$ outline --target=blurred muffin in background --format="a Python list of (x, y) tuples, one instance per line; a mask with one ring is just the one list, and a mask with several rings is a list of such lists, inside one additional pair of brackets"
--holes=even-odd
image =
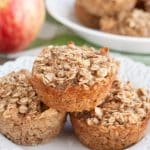
[(139, 9), (135, 9), (134, 11), (127, 14), (125, 15), (127, 16), (122, 15), (118, 15), (120, 16), (116, 18), (114, 17), (110, 17), (106, 16), (101, 19), (100, 22), (100, 29), (103, 31), (118, 34), (124, 35), (137, 36), (149, 37), (150, 35), (150, 13), (145, 12)]

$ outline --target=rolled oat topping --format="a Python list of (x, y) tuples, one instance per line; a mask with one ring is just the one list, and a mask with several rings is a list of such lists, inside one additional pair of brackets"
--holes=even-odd
[(23, 115), (28, 114), (39, 113), (42, 111), (40, 101), (40, 97), (37, 96), (37, 94), (33, 88), (29, 81), (30, 75), (30, 74), (28, 71), (22, 70), (18, 72), (13, 72), (4, 77), (0, 78), (0, 113), (7, 114), (9, 114), (9, 111), (13, 110), (18, 112), (18, 114)]
[(106, 99), (106, 102), (100, 106), (96, 107), (94, 111), (89, 112), (77, 113), (76, 115), (81, 118), (83, 119), (83, 117), (86, 121), (88, 125), (100, 124), (105, 126), (114, 125), (124, 125), (130, 123), (130, 124), (134, 124), (141, 121), (147, 117), (149, 115), (150, 111), (150, 98), (149, 94), (146, 90), (139, 88), (140, 89), (135, 89), (132, 87), (130, 82), (128, 82), (125, 84), (121, 83), (120, 81), (116, 80), (113, 84), (111, 94), (110, 93)]
[(42, 79), (44, 84), (52, 87), (68, 85), (69, 84), (88, 85), (92, 85), (97, 82), (103, 80), (109, 76), (115, 73), (117, 69), (116, 65), (117, 63), (110, 57), (109, 57), (107, 51), (104, 55), (104, 51), (103, 49), (102, 54), (100, 51), (96, 51), (94, 48), (82, 47), (75, 46), (73, 43), (70, 43), (66, 46), (50, 46), (44, 49), (41, 53), (37, 58), (34, 64), (33, 70), (33, 74), (38, 76)]

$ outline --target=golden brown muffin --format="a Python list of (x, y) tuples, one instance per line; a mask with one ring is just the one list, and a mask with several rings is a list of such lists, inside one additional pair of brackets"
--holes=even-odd
[(0, 79), (0, 132), (8, 138), (15, 143), (19, 144), (28, 145), (41, 144), (39, 143), (45, 142), (51, 139), (56, 136), (64, 125), (65, 118), (65, 114), (66, 113), (57, 111), (54, 109), (46, 107), (43, 103), (40, 102), (41, 99), (37, 94), (30, 83), (31, 75), (28, 71), (24, 70), (22, 70), (17, 72), (13, 72), (1, 78)]
[(137, 36), (149, 37), (150, 35), (150, 13), (144, 12), (144, 11), (139, 9), (135, 9), (134, 11), (127, 14), (125, 15), (127, 16), (121, 14), (117, 17), (110, 17), (106, 16), (102, 18), (101, 17), (100, 24), (100, 30), (107, 32), (118, 34), (124, 35)]
[(93, 150), (119, 150), (124, 149), (138, 142), (145, 135), (145, 131), (147, 127), (149, 118), (150, 106), (150, 98), (148, 94), (142, 89), (134, 89), (129, 82), (123, 85), (120, 81), (115, 81), (113, 84), (111, 93), (108, 96), (103, 104), (95, 108), (95, 110), (88, 112), (87, 111), (79, 113), (71, 113), (71, 119), (72, 123), (75, 133), (81, 142), (88, 147)]
[(50, 46), (44, 49), (36, 59), (34, 63), (32, 73), (33, 77), (32, 78), (32, 82), (38, 93), (43, 97), (43, 101), (46, 105), (56, 109), (68, 112), (88, 110), (93, 109), (97, 105), (103, 102), (103, 98), (107, 95), (116, 76), (118, 68), (118, 63), (111, 58), (108, 53), (106, 48), (104, 48), (100, 51), (95, 50), (94, 48), (82, 47), (75, 46), (73, 43), (71, 43), (65, 46)]
[(75, 6), (75, 12), (77, 17), (82, 24), (86, 26), (91, 28), (95, 28), (98, 29), (99, 27), (99, 21), (100, 17), (93, 15), (88, 12), (84, 9), (85, 8), (81, 6), (78, 2), (78, 0), (77, 0)]
[(121, 12), (127, 12), (133, 10), (136, 4), (137, 0), (78, 0), (78, 3), (81, 5), (90, 13), (97, 16), (112, 16), (120, 13)]

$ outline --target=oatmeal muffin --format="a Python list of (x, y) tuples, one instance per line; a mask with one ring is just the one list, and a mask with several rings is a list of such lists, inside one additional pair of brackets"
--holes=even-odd
[(106, 101), (100, 106), (95, 107), (95, 110), (88, 112), (87, 111), (78, 113), (71, 113), (71, 119), (72, 123), (75, 133), (78, 137), (81, 142), (93, 150), (119, 150), (127, 148), (131, 145), (136, 143), (143, 138), (146, 129), (148, 124), (150, 108), (150, 99), (149, 95), (145, 90), (141, 89), (134, 89), (129, 82), (123, 85), (120, 81), (114, 81), (111, 92), (106, 99)]
[(43, 97), (43, 101), (46, 105), (61, 111), (62, 110), (68, 112), (88, 110), (93, 109), (97, 105), (101, 103), (103, 98), (107, 95), (116, 76), (118, 68), (118, 63), (111, 58), (108, 53), (108, 49), (106, 48), (101, 49), (101, 51), (98, 51), (93, 48), (75, 46), (72, 42), (65, 46), (50, 46), (44, 49), (36, 59), (33, 66), (32, 75), (32, 82), (35, 88), (39, 94)]
[(17, 72), (13, 72), (5, 76), (0, 78), (0, 132), (12, 141), (17, 144), (30, 145), (38, 144), (49, 140), (56, 136), (60, 131), (64, 124), (65, 118), (65, 114), (66, 113), (57, 111), (51, 108), (46, 107), (43, 103), (40, 102), (41, 99), (37, 94), (33, 88), (30, 82), (31, 76), (29, 72), (25, 70), (22, 70)]
[(99, 21), (100, 17), (98, 16), (93, 15), (88, 12), (84, 9), (85, 8), (81, 6), (79, 2), (78, 4), (78, 0), (77, 0), (75, 6), (75, 12), (77, 17), (82, 24), (86, 26), (91, 28), (95, 28), (98, 29), (99, 27)]
[(121, 14), (122, 16), (119, 15), (118, 17), (107, 17), (109, 16), (103, 17), (100, 21), (100, 30), (107, 32), (118, 34), (124, 35), (137, 36), (149, 37), (150, 35), (150, 13), (146, 12), (143, 11), (139, 9), (135, 9), (134, 11), (129, 13), (125, 16)]
[(97, 16), (108, 16), (106, 15), (110, 16), (118, 14), (123, 11), (123, 12), (127, 12), (133, 10), (136, 4), (137, 0), (78, 0), (78, 4), (79, 2), (80, 4), (81, 5), (90, 13)]

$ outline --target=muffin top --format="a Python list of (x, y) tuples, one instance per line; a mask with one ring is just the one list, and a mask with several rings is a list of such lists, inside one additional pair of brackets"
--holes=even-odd
[(116, 74), (117, 70), (117, 62), (112, 59), (108, 54), (108, 52), (107, 48), (104, 48), (99, 51), (95, 50), (94, 48), (82, 47), (75, 46), (73, 43), (69, 43), (68, 45), (64, 46), (50, 46), (44, 49), (37, 58), (34, 63), (33, 70), (33, 75), (34, 75), (40, 78), (45, 85), (53, 87), (64, 87), (71, 84), (80, 85), (91, 86), (95, 84), (97, 82), (104, 80), (109, 76)]
[(46, 107), (40, 102), (40, 98), (37, 94), (35, 90), (33, 88), (30, 82), (30, 79), (31, 75), (28, 71), (24, 70), (20, 70), (22, 71), (14, 72), (13, 72), (5, 76), (0, 78), (0, 114), (3, 114), (3, 116), (8, 117), (13, 114), (14, 116), (16, 115), (20, 116), (38, 114), (42, 112)]
[(132, 87), (130, 82), (128, 82), (124, 84), (117, 80), (113, 82), (111, 93), (107, 96), (106, 100), (105, 104), (104, 102), (101, 106), (96, 107), (94, 111), (89, 112), (75, 113), (76, 116), (81, 119), (85, 120), (88, 125), (104, 125), (102, 126), (118, 125), (135, 124), (142, 121), (143, 120), (148, 117), (150, 110), (150, 100), (149, 93), (143, 89), (139, 88), (140, 89), (135, 89)]

